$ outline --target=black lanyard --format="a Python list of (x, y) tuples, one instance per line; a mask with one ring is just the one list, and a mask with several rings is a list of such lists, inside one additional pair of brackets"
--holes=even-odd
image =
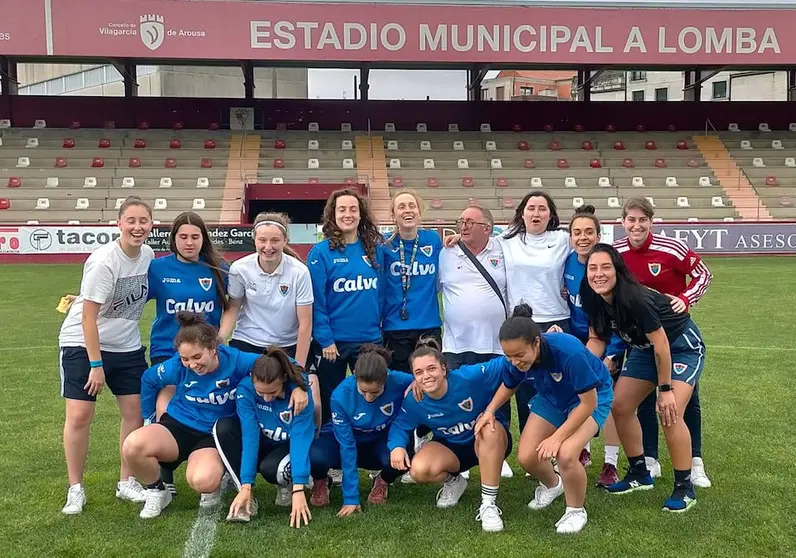
[(403, 240), (399, 238), (399, 255), (401, 266), (402, 300), (401, 315), (401, 320), (408, 320), (407, 297), (409, 289), (411, 285), (411, 273), (415, 263), (417, 250), (419, 243), (419, 234), (414, 241), (411, 255), (408, 267), (405, 262), (405, 249)]

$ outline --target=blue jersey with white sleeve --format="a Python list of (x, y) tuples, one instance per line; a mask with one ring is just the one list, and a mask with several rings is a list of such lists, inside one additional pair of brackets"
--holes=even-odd
[(297, 384), (289, 382), (284, 385), (284, 396), (267, 401), (256, 393), (251, 377), (246, 377), (238, 386), (236, 402), (238, 416), (240, 420), (242, 435), (241, 484), (254, 484), (258, 465), (260, 433), (273, 444), (289, 443), (292, 483), (305, 485), (309, 482), (310, 468), (309, 451), (315, 436), (314, 411), (313, 399), (309, 397), (307, 407), (298, 414), (294, 414), (290, 402), (292, 391), (299, 388)]
[(539, 359), (526, 373), (512, 366), (504, 369), (503, 384), (510, 389), (516, 388), (521, 382), (532, 379), (539, 395), (545, 397), (560, 411), (567, 412), (581, 402), (578, 396), (595, 388), (598, 392), (612, 389), (613, 383), (607, 368), (600, 359), (595, 356), (574, 336), (564, 333), (542, 333)]
[(170, 385), (176, 386), (176, 391), (165, 411), (179, 423), (200, 432), (211, 434), (213, 426), (218, 419), (235, 415), (235, 395), (238, 385), (251, 371), (256, 360), (260, 355), (243, 352), (231, 347), (221, 345), (217, 348), (219, 364), (217, 370), (211, 373), (199, 374), (183, 365), (179, 355), (174, 355), (168, 360), (147, 369), (143, 374), (141, 392), (141, 405), (142, 415), (145, 420), (154, 420), (158, 392), (164, 387)]
[(374, 402), (369, 402), (359, 393), (355, 375), (348, 376), (333, 392), (331, 398), (331, 406), (333, 431), (340, 447), (343, 476), (343, 505), (359, 505), (359, 480), (357, 464), (357, 444), (373, 442), (381, 438), (385, 438), (389, 427), (399, 414), (406, 390), (413, 380), (413, 375), (395, 371), (389, 371), (383, 392)]
[[(448, 373), (448, 387), (446, 392), (439, 400), (426, 395), (418, 402), (411, 393), (404, 398), (401, 412), (390, 427), (388, 437), (388, 449), (392, 450), (401, 447), (406, 447), (412, 432), (419, 426), (424, 425), (432, 431), (434, 438), (458, 444), (469, 444), (474, 442), (473, 428), (478, 417), (487, 407), (501, 383), (504, 375), (508, 369), (514, 368), (506, 358), (502, 356), (481, 364), (465, 365)], [(505, 417), (498, 410), (496, 417), (508, 431), (508, 424)]]
[[(361, 240), (353, 244), (347, 244), (344, 251), (331, 250), (328, 239), (314, 245), (308, 256), (308, 267), (312, 281), (314, 297), (313, 312), (313, 338), (324, 348), (337, 341), (362, 342), (377, 342), (381, 339), (382, 281), (382, 267), (376, 268), (367, 255)], [(383, 260), (381, 244), (376, 251), (376, 263)]]
[[(175, 354), (174, 339), (180, 327), (176, 319), (176, 314), (180, 311), (188, 311), (203, 314), (205, 321), (214, 327), (219, 328), (223, 304), (216, 287), (216, 278), (212, 269), (202, 262), (192, 263), (180, 261), (175, 254), (152, 260), (148, 273), (149, 291), (148, 298), (156, 301), (156, 314), (152, 325), (150, 339), (150, 358), (159, 357), (169, 357)], [(223, 292), (227, 290), (226, 275)]]
[[(441, 328), (441, 319), (437, 290), (437, 275), (439, 267), (439, 258), (442, 247), (441, 239), (436, 231), (419, 229), (415, 240), (402, 240), (397, 233), (385, 247), (383, 260), (385, 300), (383, 331), (393, 331)], [(402, 267), (406, 274), (407, 286), (405, 307), (402, 277)], [(401, 258), (401, 247), (403, 247), (403, 262)]]
[[(567, 291), (570, 310), (570, 327), (573, 334), (585, 343), (589, 335), (589, 324), (588, 317), (582, 308), (581, 299), (579, 293), (586, 269), (585, 263), (579, 262), (577, 253), (573, 252), (565, 260), (564, 280)], [(613, 334), (605, 352), (605, 356), (614, 356), (624, 353), (626, 346), (617, 334)]]

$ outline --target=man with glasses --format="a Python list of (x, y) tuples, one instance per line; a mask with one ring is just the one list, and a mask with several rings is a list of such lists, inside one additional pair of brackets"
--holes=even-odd
[[(498, 339), (498, 332), (507, 315), (505, 305), (507, 299), (505, 262), (500, 242), (492, 238), (494, 220), (490, 210), (477, 206), (468, 206), (456, 222), (461, 238), (460, 243), (449, 248), (443, 248), (440, 255), (438, 277), (443, 306), (443, 352), (448, 370), (456, 369), (463, 365), (482, 363), (503, 355)], [(511, 469), (504, 460), (502, 471), (502, 477), (513, 477)], [(508, 401), (501, 410), (510, 421), (511, 405)]]

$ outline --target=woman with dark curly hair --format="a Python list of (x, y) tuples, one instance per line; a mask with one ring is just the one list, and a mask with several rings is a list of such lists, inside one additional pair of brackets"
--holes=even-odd
[(367, 200), (353, 189), (335, 191), (328, 200), (324, 209), (322, 229), (325, 239), (313, 247), (308, 256), (308, 264), (314, 292), (312, 359), (310, 367), (315, 369), (320, 385), (323, 423), (328, 422), (331, 416), (329, 405), (332, 392), (345, 378), (347, 367), (353, 369), (360, 347), (365, 343), (381, 344), (382, 274), (381, 266), (383, 237), (379, 232), (369, 209)]

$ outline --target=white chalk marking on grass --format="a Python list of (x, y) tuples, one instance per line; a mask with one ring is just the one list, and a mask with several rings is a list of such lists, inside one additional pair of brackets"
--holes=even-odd
[(57, 345), (35, 345), (31, 346), (27, 346), (5, 347), (0, 347), (0, 352), (5, 351), (16, 351), (37, 350), (48, 349), (55, 350), (59, 349)]
[(196, 521), (194, 524), (189, 537), (185, 544), (183, 552), (183, 558), (208, 558), (214, 545), (216, 536), (217, 526), (222, 506), (220, 504), (210, 509), (200, 508)]

